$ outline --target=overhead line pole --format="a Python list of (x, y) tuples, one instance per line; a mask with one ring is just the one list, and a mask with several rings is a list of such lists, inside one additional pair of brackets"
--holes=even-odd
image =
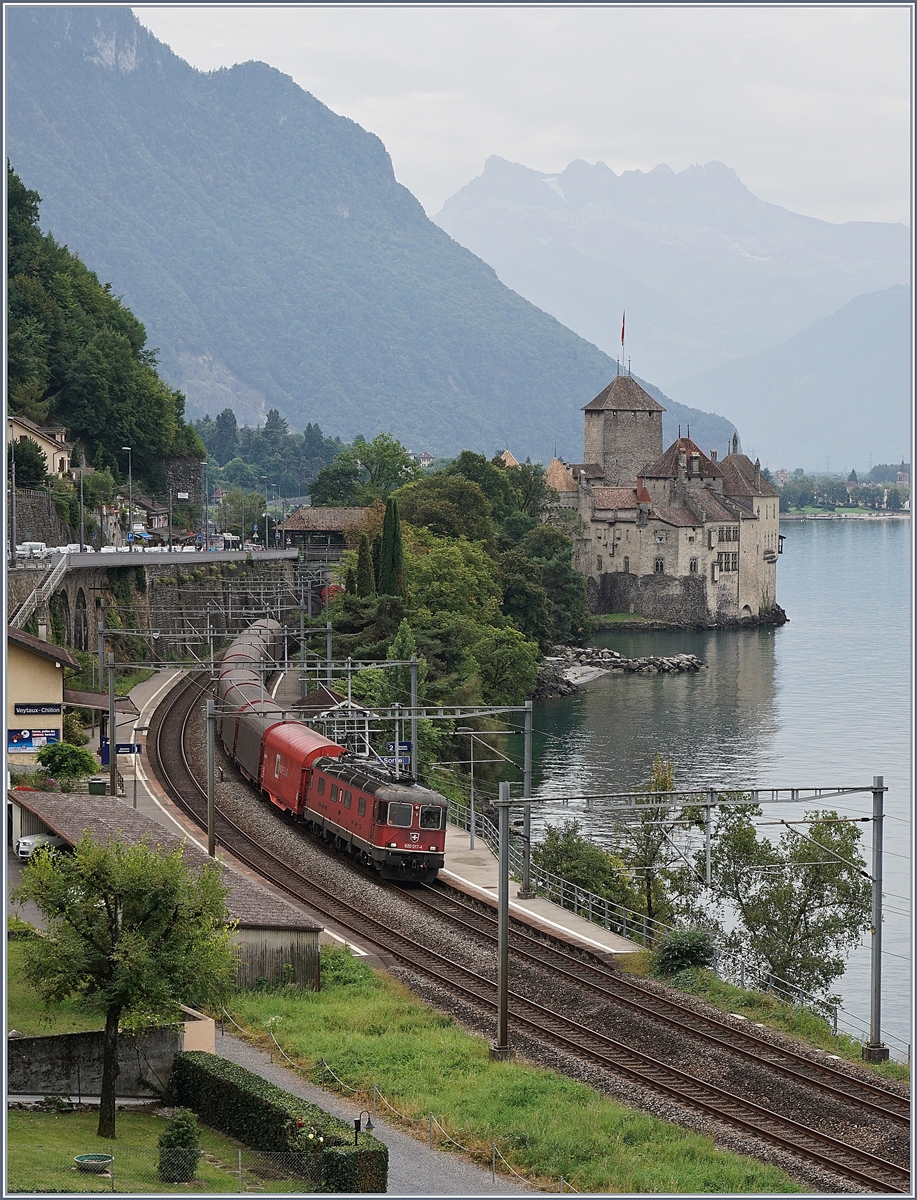
[(862, 1056), (866, 1062), (886, 1062), (890, 1054), (887, 1046), (881, 1041), (881, 975), (882, 927), (883, 836), (884, 814), (884, 777), (876, 775), (873, 779), (873, 849), (872, 894), (870, 1041), (863, 1047)]
[(510, 786), (508, 782), (499, 782), (499, 798), (496, 805), (498, 812), (499, 846), (498, 917), (497, 990), (497, 1027), (496, 1040), (491, 1049), (491, 1058), (505, 1059), (510, 1056), (508, 1033), (508, 952), (509, 930), (509, 878), (510, 874), (509, 855), (509, 824)]

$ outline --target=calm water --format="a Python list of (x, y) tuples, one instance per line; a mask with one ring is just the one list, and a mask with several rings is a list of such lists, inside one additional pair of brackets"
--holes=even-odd
[[(536, 704), (535, 727), (547, 736), (535, 737), (535, 792), (544, 796), (635, 789), (646, 784), (656, 752), (674, 764), (677, 786), (862, 786), (883, 774), (886, 783), (883, 1031), (894, 1053), (910, 1042), (911, 717), (910, 712), (910, 524), (899, 520), (783, 522), (786, 543), (778, 568), (778, 597), (791, 621), (777, 630), (689, 633), (603, 634), (596, 640), (629, 656), (691, 652), (709, 665), (697, 674), (670, 676), (604, 676), (578, 697)], [(869, 1018), (869, 950), (865, 943), (852, 953), (845, 978), (836, 985), (848, 1010)], [(539, 805), (532, 824), (578, 816), (597, 840), (609, 837), (612, 825), (598, 803), (590, 814), (581, 803)], [(871, 814), (871, 794), (827, 804), (850, 815)], [(769, 816), (800, 816), (799, 805), (767, 806)], [(864, 825), (863, 849), (871, 854), (870, 825)]]

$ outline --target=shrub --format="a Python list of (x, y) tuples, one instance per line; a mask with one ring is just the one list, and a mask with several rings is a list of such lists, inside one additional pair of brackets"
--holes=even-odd
[(166, 1182), (191, 1182), (194, 1178), (199, 1157), (199, 1133), (195, 1114), (187, 1109), (179, 1109), (173, 1116), (158, 1142), (159, 1149), (158, 1172), (161, 1179)]
[(65, 743), (76, 746), (82, 746), (88, 743), (89, 737), (85, 732), (82, 722), (78, 713), (74, 711), (69, 711), (64, 714), (62, 734)]
[(52, 775), (69, 779), (76, 779), (92, 775), (98, 770), (98, 762), (91, 753), (77, 746), (64, 742), (48, 744), (37, 751), (36, 758), (44, 775)]
[(668, 977), (692, 967), (708, 968), (714, 963), (715, 950), (709, 933), (705, 929), (674, 929), (663, 935), (655, 955), (655, 973)]
[(317, 1107), (281, 1089), (239, 1065), (207, 1052), (186, 1052), (175, 1056), (169, 1087), (169, 1101), (193, 1109), (204, 1123), (240, 1140), (260, 1151), (304, 1152), (304, 1164), (311, 1160), (305, 1156), (316, 1155), (311, 1173), (321, 1182), (320, 1191), (385, 1192), (387, 1187), (388, 1149), (369, 1134), (363, 1134), (358, 1148), (352, 1144), (352, 1127)]

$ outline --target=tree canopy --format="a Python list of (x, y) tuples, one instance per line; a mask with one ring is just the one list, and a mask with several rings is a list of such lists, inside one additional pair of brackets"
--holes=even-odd
[(183, 860), (181, 846), (166, 852), (146, 841), (127, 845), (117, 838), (101, 843), (87, 832), (75, 846), (72, 855), (41, 849), (31, 858), (13, 895), (14, 902), (34, 901), (46, 921), (47, 936), (26, 942), (24, 974), (48, 1008), (76, 996), (88, 1010), (101, 1012), (105, 1018), (103, 1069), (98, 1136), (115, 1137), (115, 1083), (120, 1070), (118, 1055), (120, 1026), (139, 1028), (178, 1017), (180, 1004), (200, 1004), (220, 999), (233, 980), (234, 962), (221, 866), (210, 861), (193, 870)]
[(121, 446), (132, 445), (134, 473), (139, 477), (155, 480), (163, 458), (170, 456), (204, 457), (204, 448), (184, 419), (185, 396), (169, 387), (156, 373), (157, 351), (146, 348), (146, 333), (143, 325), (77, 256), (38, 229), (39, 194), (26, 188), (8, 163), (8, 372), (10, 409), (40, 423), (49, 420), (65, 426), (98, 466), (114, 466), (122, 459)]

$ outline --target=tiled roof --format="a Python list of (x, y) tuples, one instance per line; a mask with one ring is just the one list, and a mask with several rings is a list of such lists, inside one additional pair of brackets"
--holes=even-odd
[(577, 463), (575, 464), (570, 464), (569, 468), (574, 478), (578, 480), (581, 471), (586, 474), (587, 479), (600, 479), (604, 477), (604, 472), (602, 466), (598, 464), (589, 464)]
[(598, 487), (593, 489), (594, 505), (597, 510), (636, 510), (638, 503), (636, 488), (612, 487)]
[(8, 643), (13, 643), (28, 651), (34, 652), (45, 658), (69, 667), (78, 667), (79, 663), (68, 651), (32, 635), (24, 632), (12, 626), (8, 626)]
[(732, 496), (748, 496), (777, 497), (779, 493), (764, 477), (758, 469), (758, 482), (755, 484), (756, 467), (745, 454), (733, 453), (723, 459), (720, 465), (724, 481), (724, 494)]
[(667, 411), (651, 397), (631, 376), (616, 376), (603, 391), (584, 407), (582, 411), (598, 411), (602, 410), (663, 412)]
[(558, 492), (577, 492), (577, 484), (569, 468), (555, 457), (548, 466), (545, 473), (545, 483)]
[[(109, 708), (109, 696), (104, 693), (95, 693), (65, 688), (63, 692), (63, 704), (68, 705), (108, 712)], [(130, 715), (139, 715), (139, 710), (129, 696), (116, 697), (115, 708), (117, 712), (126, 713)]]
[(697, 517), (688, 507), (681, 505), (661, 505), (654, 508), (652, 512), (653, 517), (673, 526), (682, 527), (698, 527), (702, 524)]
[(520, 465), (508, 448), (507, 448), (500, 457), (506, 467), (517, 467)]
[[(181, 845), (183, 860), (198, 870), (208, 861), (208, 856), (190, 841), (172, 834), (157, 822), (118, 799), (107, 796), (90, 798), (82, 794), (24, 792), (13, 790), (7, 793), (11, 799), (36, 816), (55, 833), (73, 845), (88, 830), (102, 843), (118, 835), (126, 843), (135, 843), (146, 835), (153, 845), (169, 852)], [(321, 927), (294, 907), (223, 862), (223, 878), (229, 888), (227, 907), (232, 918), (245, 928), (284, 928), (292, 930), (317, 930)]]
[(278, 526), (278, 530), (290, 532), (301, 531), (326, 532), (342, 532), (347, 527), (360, 521), (368, 511), (364, 508), (354, 507), (317, 507), (305, 506), (292, 514), (286, 521)]
[(691, 438), (678, 438), (656, 462), (647, 465), (639, 474), (645, 478), (664, 478), (673, 479), (677, 477), (679, 453), (685, 453), (687, 462), (686, 470), (690, 473), (690, 461), (693, 455), (699, 456), (699, 470), (695, 478), (717, 478), (723, 473)]

